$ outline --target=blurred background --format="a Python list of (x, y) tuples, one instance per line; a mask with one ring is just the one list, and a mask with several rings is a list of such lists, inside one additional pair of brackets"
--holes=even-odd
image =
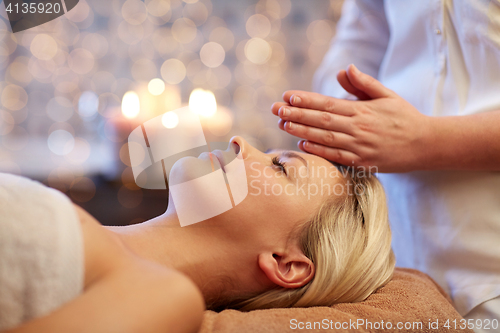
[(282, 93), (289, 89), (311, 90), (312, 77), (328, 48), (341, 12), (342, 0), (144, 0), (80, 0), (77, 6), (67, 14), (35, 28), (12, 34), (3, 1), (0, 6), (0, 171), (18, 174), (37, 180), (66, 194), (105, 225), (124, 225), (142, 222), (163, 213), (167, 207), (168, 191), (140, 189), (135, 185), (128, 156), (127, 137), (132, 129), (149, 119), (186, 105), (203, 105), (200, 110), (206, 141), (227, 141), (234, 135), (239, 135), (259, 149), (277, 148), (296, 149), (297, 139), (278, 130), (276, 117), (270, 113), (271, 104), (281, 100)]

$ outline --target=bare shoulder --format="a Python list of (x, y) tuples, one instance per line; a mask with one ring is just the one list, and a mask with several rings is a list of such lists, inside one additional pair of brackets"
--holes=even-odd
[(84, 266), (85, 275), (84, 282), (84, 289), (86, 289), (91, 285), (108, 273), (116, 269), (130, 260), (127, 250), (121, 243), (119, 239), (109, 231), (104, 228), (96, 219), (78, 205), (73, 204), (79, 219), (82, 232), (84, 256), (85, 261)]

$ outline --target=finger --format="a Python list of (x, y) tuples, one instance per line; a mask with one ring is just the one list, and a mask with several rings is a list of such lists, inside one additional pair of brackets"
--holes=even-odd
[(284, 127), (285, 122), (284, 120), (280, 118), (278, 122), (278, 126), (281, 130), (285, 130)]
[(331, 131), (303, 125), (287, 121), (284, 125), (284, 130), (288, 133), (301, 138), (321, 144), (327, 146), (344, 149), (351, 150), (355, 149), (355, 141), (354, 137), (344, 133)]
[(354, 114), (354, 110), (355, 104), (359, 101), (351, 101), (343, 99), (339, 99), (312, 92), (299, 91), (295, 91), (291, 90), (284, 93), (284, 100), (287, 96), (290, 103), (290, 105), (298, 107), (316, 110), (321, 110), (343, 115), (346, 116), (351, 116)]
[(388, 97), (396, 94), (391, 90), (387, 88), (381, 83), (377, 80), (369, 75), (363, 73), (352, 64), (347, 68), (347, 75), (351, 84), (356, 88), (362, 91), (372, 98), (379, 98)]
[(367, 94), (353, 86), (350, 81), (346, 71), (345, 70), (341, 70), (337, 75), (337, 79), (340, 85), (349, 93), (355, 96), (360, 100), (367, 100), (372, 99)]
[(360, 157), (354, 153), (350, 151), (337, 148), (328, 147), (314, 142), (306, 141), (303, 144), (304, 151), (324, 158), (331, 161), (344, 165), (352, 165), (357, 166), (360, 160)]
[(352, 134), (351, 118), (333, 113), (322, 111), (298, 108), (284, 105), (278, 110), (278, 116), (283, 120), (310, 126), (323, 129)]
[(272, 113), (277, 116), (278, 116), (278, 111), (281, 107), (285, 106), (289, 106), (289, 104), (288, 103), (278, 102), (274, 102), (271, 108)]

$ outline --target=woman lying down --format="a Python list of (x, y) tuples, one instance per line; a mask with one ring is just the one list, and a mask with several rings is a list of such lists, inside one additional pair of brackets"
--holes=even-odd
[[(105, 227), (59, 192), (25, 178), (4, 174), (0, 174), (0, 331), (12, 333), (43, 332), (141, 333), (154, 332), (196, 332), (201, 323), (204, 309), (237, 308), (243, 311), (276, 307), (292, 307), (327, 306), (342, 302), (360, 302), (391, 279), (395, 263), (391, 247), (391, 237), (383, 188), (374, 175), (347, 172), (314, 155), (278, 150), (263, 154), (239, 137), (233, 137), (226, 152), (240, 153), (244, 160), (250, 191), (242, 202), (230, 210), (203, 222), (181, 227), (173, 203), (164, 214), (141, 224), (122, 227)], [(306, 172), (294, 172), (307, 166)], [(320, 191), (306, 191), (313, 186)], [(288, 191), (277, 191), (280, 186)]]

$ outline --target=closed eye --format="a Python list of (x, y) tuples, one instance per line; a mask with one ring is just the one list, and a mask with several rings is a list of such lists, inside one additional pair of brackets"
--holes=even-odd
[(274, 156), (272, 159), (272, 164), (275, 166), (279, 167), (281, 170), (281, 171), (285, 173), (285, 175), (289, 175), (287, 173), (286, 167), (286, 163), (281, 161), (277, 156)]

